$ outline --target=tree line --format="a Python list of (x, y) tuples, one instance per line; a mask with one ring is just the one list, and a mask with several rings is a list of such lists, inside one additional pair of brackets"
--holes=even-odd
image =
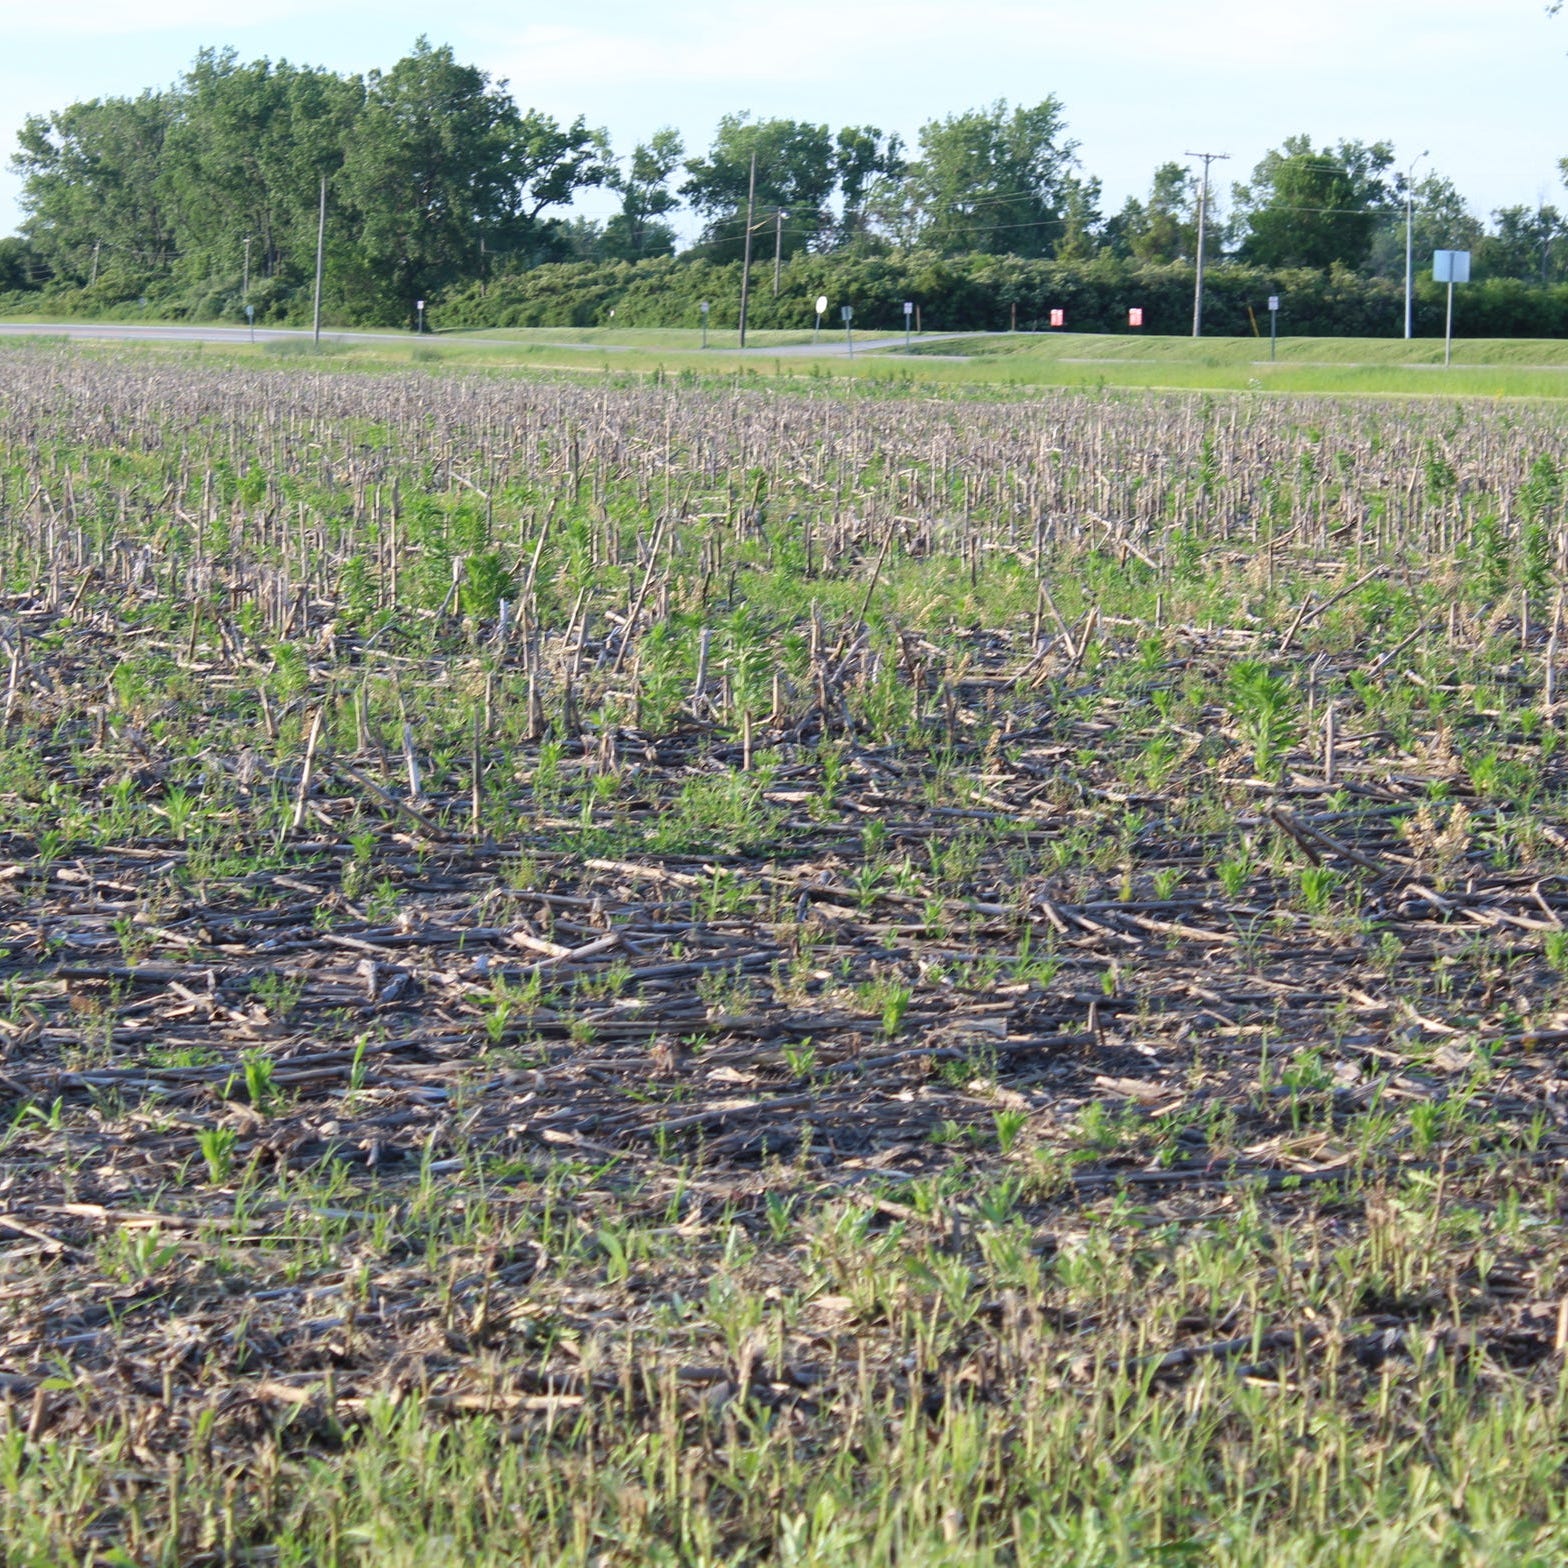
[[(701, 153), (665, 127), (618, 158), (603, 130), (519, 107), (506, 84), (423, 39), (389, 70), (356, 75), (205, 50), (170, 88), (84, 102), (24, 122), (12, 166), (24, 180), (20, 234), (0, 242), (0, 293), (44, 289), (65, 308), (98, 309), (133, 300), (202, 317), (236, 316), (247, 303), (263, 321), (296, 318), (309, 302), (322, 190), (327, 200), (327, 309), (342, 322), (394, 324), (411, 319), (416, 299), (463, 301), (459, 316), (543, 265), (642, 263), (677, 253), (674, 217), (684, 206), (702, 226), (678, 260), (722, 267), (741, 256), (751, 210), (755, 249), (780, 267), (796, 258), (1005, 257), (1064, 265), (1189, 266), (1196, 257), (1199, 190), (1193, 171), (1177, 161), (1156, 168), (1146, 195), (1107, 212), (1101, 182), (1084, 170), (1058, 97), (1027, 106), (997, 102), (926, 121), (912, 146), (880, 127), (726, 115)], [(1211, 262), (1245, 269), (1338, 271), (1370, 280), (1402, 277), (1407, 202), (1421, 259), (1440, 246), (1472, 249), (1477, 277), (1554, 284), (1568, 279), (1568, 220), (1552, 205), (1504, 207), (1483, 223), (1445, 175), (1397, 170), (1389, 143), (1342, 140), (1326, 147), (1295, 135), (1267, 154), (1222, 204), (1211, 191)], [(576, 198), (596, 188), (613, 192), (617, 209), (603, 222), (572, 215)]]

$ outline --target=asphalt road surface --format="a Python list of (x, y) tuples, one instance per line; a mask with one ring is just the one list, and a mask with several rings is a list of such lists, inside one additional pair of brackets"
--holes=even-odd
[[(71, 322), (55, 323), (0, 323), (0, 336), (54, 336), (96, 341), (204, 342), (234, 344), (253, 342), (310, 340), (312, 334), (304, 329), (248, 328), (202, 325)], [(591, 353), (643, 351), (658, 352), (655, 346), (557, 342), (540, 339), (496, 339), (466, 335), (443, 339), (450, 342), (499, 347), (535, 346)], [(850, 349), (841, 333), (827, 333), (817, 345), (755, 346), (745, 350), (746, 355), (848, 357)], [(323, 330), (322, 340), (390, 344), (408, 343), (414, 334)], [(901, 335), (858, 338), (852, 346), (857, 353), (885, 352), (902, 348), (905, 340)], [(711, 352), (738, 353), (737, 349), (716, 344)], [(926, 344), (969, 334), (922, 338)], [(431, 335), (430, 342), (444, 341), (440, 335)]]
[[(194, 341), (224, 343), (244, 343), (254, 341), (310, 339), (312, 333), (302, 330), (256, 329), (254, 334), (247, 328), (194, 325), (73, 322), (62, 323), (0, 323), (0, 336), (61, 336), (91, 340), (130, 341)], [(322, 332), (323, 339), (376, 341), (389, 338), (389, 333)]]

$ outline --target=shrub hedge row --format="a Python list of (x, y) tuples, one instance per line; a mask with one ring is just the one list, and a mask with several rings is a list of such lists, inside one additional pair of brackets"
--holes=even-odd
[[(824, 329), (838, 331), (840, 306), (853, 305), (857, 329), (888, 333), (903, 328), (903, 301), (916, 303), (924, 330), (969, 332), (1048, 328), (1052, 309), (1061, 309), (1070, 332), (1126, 333), (1129, 308), (1142, 308), (1145, 333), (1186, 334), (1191, 328), (1193, 272), (1189, 265), (1144, 265), (1109, 257), (1073, 263), (983, 255), (951, 257), (916, 251), (888, 255), (798, 254), (783, 267), (778, 297), (773, 297), (771, 256), (754, 265), (749, 321), (756, 328), (809, 328), (818, 294), (831, 301)], [(465, 286), (433, 301), (428, 318), (437, 329), (572, 326), (698, 326), (700, 301), (710, 301), (712, 327), (732, 333), (738, 320), (741, 265), (674, 257), (644, 261), (548, 264)], [(1280, 331), (1289, 336), (1399, 337), (1403, 330), (1403, 280), (1366, 277), (1346, 269), (1267, 271), (1222, 261), (1207, 272), (1205, 331), (1215, 335), (1267, 334), (1269, 295), (1281, 296)], [(0, 311), (98, 317), (244, 321), (239, 286), (184, 291), (106, 275), (95, 287), (0, 294)], [(1494, 278), (1458, 288), (1454, 332), (1467, 337), (1568, 337), (1568, 284), (1543, 286)], [(301, 325), (310, 321), (310, 287), (258, 279), (249, 295), (259, 323)], [(1426, 277), (1418, 285), (1415, 330), (1422, 337), (1442, 335), (1446, 291)], [(328, 277), (328, 316), (336, 324), (376, 325), (335, 294)]]
[[(773, 297), (771, 258), (754, 267), (749, 322), (756, 328), (811, 326), (815, 297), (826, 293), (831, 304), (826, 326), (838, 331), (840, 305), (853, 305), (857, 330), (901, 330), (905, 299), (920, 306), (920, 325), (927, 331), (1000, 331), (1015, 325), (1030, 330), (1047, 328), (1052, 309), (1062, 309), (1069, 331), (1128, 333), (1128, 311), (1142, 308), (1144, 332), (1178, 335), (1191, 330), (1193, 270), (1187, 265), (1142, 265), (1109, 258), (1077, 263), (990, 256), (947, 257), (911, 251), (889, 256), (799, 255), (784, 266), (778, 298)], [(733, 331), (738, 319), (741, 266), (663, 257), (643, 262), (553, 264), (469, 286), (437, 302), (431, 321), (439, 327), (697, 326), (701, 300), (711, 302), (711, 326)], [(1204, 326), (1216, 336), (1268, 332), (1268, 296), (1281, 296), (1280, 331), (1292, 336), (1399, 336), (1403, 330), (1403, 280), (1368, 278), (1345, 269), (1267, 271), (1223, 262), (1207, 272)], [(1568, 285), (1543, 287), (1497, 278), (1459, 288), (1454, 333), (1474, 337), (1568, 337)], [(1427, 277), (1418, 284), (1415, 329), (1420, 336), (1442, 335), (1446, 291)]]

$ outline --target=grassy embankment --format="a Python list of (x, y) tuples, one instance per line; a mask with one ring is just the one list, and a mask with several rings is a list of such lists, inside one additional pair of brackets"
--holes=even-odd
[[(1251, 338), (1215, 339), (1116, 337), (1059, 334), (925, 335), (906, 357), (898, 333), (860, 334), (856, 342), (892, 344), (874, 351), (864, 347), (853, 363), (841, 354), (813, 356), (798, 353), (810, 334), (757, 334), (744, 357), (735, 352), (733, 333), (712, 333), (706, 355), (699, 350), (700, 335), (686, 330), (516, 329), (442, 337), (440, 351), (504, 363), (514, 354), (524, 363), (563, 365), (558, 346), (570, 343), (577, 354), (596, 346), (611, 350), (600, 364), (626, 370), (726, 371), (761, 360), (773, 374), (908, 379), (937, 385), (1018, 387), (1090, 386), (1381, 394), (1547, 397), (1568, 396), (1568, 344), (1558, 340), (1460, 340), (1454, 346), (1454, 364), (1444, 368), (1442, 344), (1426, 340), (1282, 339), (1271, 363), (1267, 343)], [(777, 359), (766, 350), (788, 346), (794, 351)]]
[[(918, 335), (906, 357), (899, 333), (859, 333), (853, 361), (840, 352), (842, 333), (823, 331), (822, 344), (833, 352), (810, 354), (811, 332), (758, 331), (741, 354), (733, 330), (713, 329), (705, 352), (698, 330), (556, 327), (433, 334), (421, 343), (405, 333), (360, 333), (330, 338), (327, 353), (345, 363), (389, 367), (410, 362), (461, 368), (555, 370), (594, 375), (726, 375), (741, 370), (782, 378), (830, 378), (979, 390), (1061, 387), (1174, 389), (1353, 395), (1558, 398), (1568, 394), (1568, 344), (1561, 340), (1456, 340), (1452, 367), (1444, 367), (1442, 343), (1431, 340), (1283, 338), (1271, 363), (1266, 339), (1018, 334)], [(302, 353), (300, 337), (248, 345), (238, 342), (220, 348), (236, 355)]]

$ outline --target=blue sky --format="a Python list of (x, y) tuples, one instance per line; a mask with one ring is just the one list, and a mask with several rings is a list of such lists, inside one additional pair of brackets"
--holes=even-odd
[[(767, 0), (582, 1), (569, 7), (518, 0), (464, 0), (440, 10), (399, 0), (250, 0), (243, 8), (197, 0), (0, 0), (0, 125), (9, 149), (24, 114), (169, 82), (204, 44), (353, 71), (391, 64), (421, 32), (510, 83), (520, 104), (607, 127), (619, 152), (664, 123), (678, 126), (693, 150), (705, 147), (719, 115), (738, 109), (839, 123), (876, 123), (912, 138), (923, 120), (1000, 98), (1031, 103), (1050, 92), (1061, 98), (1085, 168), (1103, 178), (1108, 209), (1145, 190), (1155, 164), (1194, 149), (1231, 153), (1220, 180), (1244, 177), (1260, 155), (1291, 133), (1393, 140), (1402, 162), (1426, 149), (1483, 215), (1505, 203), (1568, 202), (1556, 165), (1568, 150), (1568, 15), (1549, 20), (1543, 0), (1197, 0), (1183, 7), (1168, 0)], [(19, 221), (17, 179), (0, 172), (0, 233)]]

